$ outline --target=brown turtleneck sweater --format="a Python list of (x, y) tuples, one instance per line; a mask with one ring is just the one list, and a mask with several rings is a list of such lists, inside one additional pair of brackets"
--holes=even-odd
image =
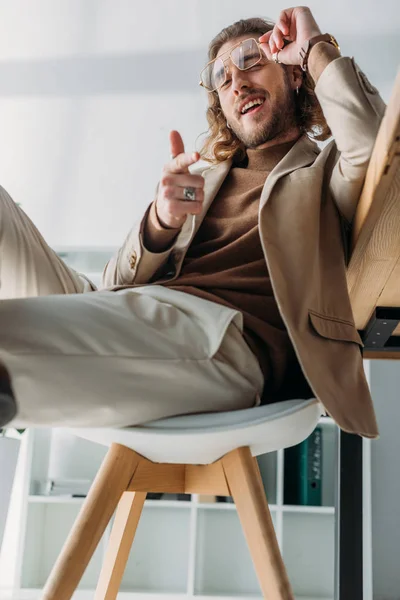
[[(314, 396), (302, 372), (276, 302), (261, 245), (258, 226), (258, 216), (261, 193), (267, 177), (271, 171), (296, 142), (292, 141), (266, 149), (247, 149), (247, 157), (242, 164), (234, 164), (207, 212), (185, 256), (179, 276), (170, 283), (164, 281), (162, 285), (237, 309), (244, 314), (244, 338), (258, 359), (264, 375), (264, 389), (261, 402), (263, 404), (290, 398), (307, 398)], [(145, 229), (144, 243), (148, 250), (157, 252), (167, 249), (176, 237), (178, 231), (163, 228), (157, 218), (153, 203)]]

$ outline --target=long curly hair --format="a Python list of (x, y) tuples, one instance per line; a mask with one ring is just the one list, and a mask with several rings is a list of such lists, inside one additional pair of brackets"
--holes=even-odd
[[(218, 91), (208, 92), (208, 106), (206, 114), (209, 127), (206, 138), (199, 152), (202, 159), (212, 163), (218, 163), (234, 157), (240, 159), (245, 157), (246, 149), (244, 145), (228, 126), (219, 101)], [(295, 102), (296, 120), (302, 134), (306, 133), (309, 137), (319, 141), (323, 141), (331, 137), (331, 132), (323, 114), (321, 106), (314, 92), (315, 85), (313, 80), (307, 71), (303, 78), (303, 82), (298, 94), (294, 92)], [(246, 34), (254, 34), (258, 37), (274, 28), (275, 23), (270, 20), (259, 18), (249, 18), (238, 21), (222, 30), (210, 43), (208, 54), (210, 62), (216, 57), (220, 49), (226, 42)], [(282, 63), (281, 68), (287, 68)]]

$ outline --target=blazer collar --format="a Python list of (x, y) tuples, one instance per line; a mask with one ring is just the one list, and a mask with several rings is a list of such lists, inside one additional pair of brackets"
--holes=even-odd
[[(270, 173), (267, 179), (262, 195), (265, 196), (266, 192), (270, 191), (279, 179), (281, 177), (287, 174), (312, 163), (320, 151), (316, 143), (311, 140), (306, 134), (302, 134), (286, 155), (281, 159)], [(227, 160), (220, 164), (210, 167), (203, 172), (205, 179), (205, 185), (204, 189), (205, 195), (204, 205), (207, 209), (217, 193), (227, 175), (232, 165), (232, 160)]]

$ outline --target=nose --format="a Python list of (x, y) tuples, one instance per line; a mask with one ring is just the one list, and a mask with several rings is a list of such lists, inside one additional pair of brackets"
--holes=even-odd
[(235, 96), (239, 96), (243, 89), (250, 87), (248, 76), (248, 72), (241, 70), (237, 68), (233, 65), (231, 70), (232, 86), (232, 90)]

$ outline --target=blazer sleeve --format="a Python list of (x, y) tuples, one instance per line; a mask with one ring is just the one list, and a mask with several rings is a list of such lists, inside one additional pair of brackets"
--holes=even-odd
[(352, 223), (364, 182), (369, 162), (381, 122), (385, 112), (386, 106), (379, 94), (378, 90), (370, 83), (353, 58), (341, 57), (334, 60), (327, 65), (318, 79), (315, 89), (315, 93), (320, 103), (325, 117), (335, 139), (336, 151), (335, 161), (330, 180), (330, 190), (340, 212), (349, 225)]
[(159, 252), (153, 252), (147, 248), (144, 243), (144, 230), (147, 220), (154, 220), (155, 216), (154, 205), (154, 200), (147, 208), (143, 216), (133, 227), (126, 238), (122, 246), (108, 262), (104, 269), (102, 279), (102, 288), (118, 285), (144, 284), (150, 281), (155, 274), (160, 269), (166, 264), (173, 249), (177, 238), (177, 234), (181, 230), (166, 230), (159, 226), (160, 232), (155, 232), (162, 236), (166, 246), (166, 250)]
[[(151, 281), (155, 275), (160, 273), (167, 264), (172, 268), (174, 264), (174, 252), (179, 239), (190, 239), (188, 234), (191, 230), (196, 216), (190, 214), (181, 229), (174, 230), (163, 228), (159, 221), (156, 214), (154, 201), (152, 201), (147, 208), (142, 218), (135, 224), (125, 240), (122, 246), (115, 254), (106, 265), (103, 271), (101, 288), (105, 288), (120, 285), (145, 284)], [(153, 235), (165, 246), (165, 250), (160, 252), (153, 252), (145, 246), (145, 229), (146, 223), (150, 227)], [(193, 174), (202, 174), (205, 170), (204, 166), (200, 167), (194, 165), (188, 170)], [(154, 195), (157, 196), (158, 184)]]

